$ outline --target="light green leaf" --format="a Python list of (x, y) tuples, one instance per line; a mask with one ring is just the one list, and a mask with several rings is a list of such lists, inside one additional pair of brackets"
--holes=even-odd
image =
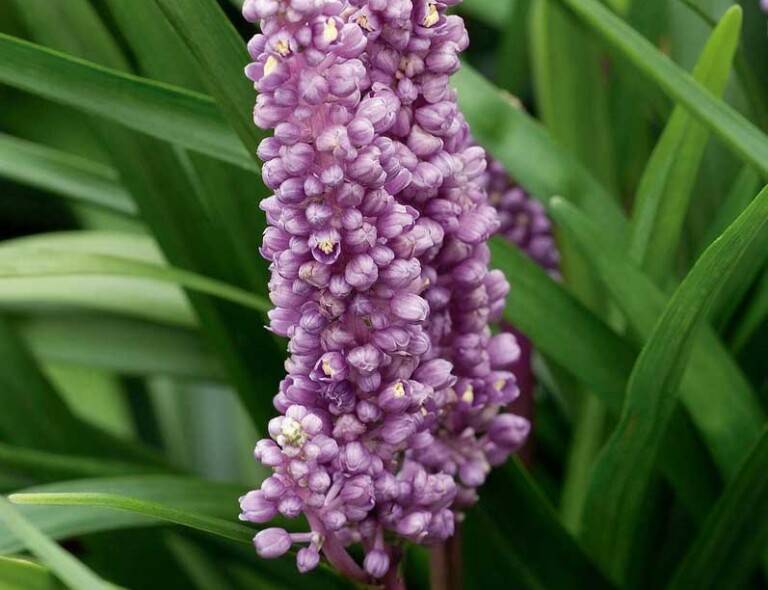
[(32, 524), (4, 498), (0, 498), (0, 519), (11, 533), (19, 539), (27, 549), (48, 565), (55, 574), (70, 586), (79, 590), (104, 590), (116, 588), (99, 577), (65, 550), (49, 539)]
[[(684, 107), (678, 106), (674, 111), (646, 167), (637, 192), (631, 223), (630, 255), (656, 283), (661, 285), (672, 269), (686, 214), (699, 167), (710, 135), (709, 129), (692, 117)], [(734, 5), (723, 17), (709, 39), (693, 72), (694, 79), (715, 96), (721, 97), (725, 89), (738, 43), (742, 19), (742, 10)]]
[(78, 365), (104, 369), (125, 375), (136, 376), (168, 375), (176, 377), (219, 381), (223, 379), (223, 370), (212, 356), (199, 333), (160, 324), (115, 317), (87, 315), (73, 315), (65, 313), (51, 316), (37, 314), (14, 321), (19, 333), (35, 357), (42, 361)]
[(691, 77), (622, 20), (612, 13), (597, 0), (558, 0), (571, 9), (574, 13), (645, 74), (657, 82), (671, 97), (689, 110), (693, 116), (709, 127), (745, 161), (750, 163), (765, 176), (768, 176), (768, 138), (741, 115), (725, 103), (714, 98)]
[(223, 119), (215, 104), (210, 98), (203, 95), (96, 65), (4, 34), (0, 34), (0, 81), (23, 90), (104, 118), (149, 135), (191, 149), (257, 172), (258, 167)]
[(596, 464), (585, 513), (585, 544), (613, 580), (623, 581), (630, 563), (634, 544), (645, 517), (644, 510), (655, 466), (660, 456), (661, 445), (676, 406), (678, 387), (689, 357), (696, 330), (720, 297), (729, 293), (726, 288), (736, 265), (768, 227), (768, 188), (766, 188), (743, 213), (700, 258), (691, 272), (676, 291), (638, 359), (629, 382), (621, 420)]
[(701, 529), (695, 541), (677, 570), (668, 588), (672, 590), (686, 590), (692, 588), (699, 590), (714, 590), (727, 587), (739, 588), (754, 570), (768, 542), (768, 490), (768, 430), (764, 430), (762, 435), (747, 457), (739, 466), (736, 476), (727, 488)]
[(9, 278), (67, 276), (86, 276), (90, 275), (107, 276), (136, 277), (175, 284), (197, 292), (217, 297), (266, 314), (271, 307), (267, 300), (232, 285), (191, 272), (169, 266), (165, 266), (117, 256), (71, 252), (34, 247), (17, 246), (0, 248), (0, 277)]
[(558, 146), (543, 127), (524, 112), (510, 95), (505, 95), (465, 62), (460, 70), (450, 80), (459, 92), (459, 104), (469, 123), (476, 140), (501, 162), (512, 176), (536, 197), (546, 202), (551, 196), (564, 194), (618, 240), (622, 235), (626, 220), (616, 201), (609, 194), (575, 159), (570, 153)]
[[(69, 494), (92, 493), (126, 497), (163, 506), (171, 506), (178, 511), (198, 514), (235, 523), (238, 511), (237, 498), (246, 491), (244, 486), (210, 482), (193, 478), (157, 475), (145, 475), (112, 478), (86, 479), (42, 485), (20, 491), (31, 494), (65, 493)], [(81, 506), (64, 509), (54, 506), (20, 506), (19, 510), (35, 525), (52, 538), (59, 539), (101, 531), (139, 527), (156, 526), (162, 523), (153, 517), (129, 512)], [(9, 531), (0, 529), (0, 554), (17, 553), (22, 546)]]
[(599, 48), (585, 30), (564, 8), (552, 0), (534, 0), (530, 23), (532, 60), (538, 116), (557, 142), (579, 159), (601, 183), (615, 193), (617, 187), (609, 120), (608, 85), (604, 79), (602, 59)]
[(7, 590), (61, 590), (63, 587), (52, 575), (49, 570), (33, 562), (27, 560), (14, 558), (0, 557), (0, 588)]
[[(703, 434), (722, 473), (728, 478), (732, 476), (745, 448), (749, 448), (760, 434), (765, 416), (755, 393), (735, 362), (709, 326), (705, 326), (695, 337), (689, 365), (681, 385), (682, 400), (697, 426)], [(655, 324), (663, 312), (667, 298), (644, 274), (625, 259), (613, 244), (602, 236), (596, 225), (572, 206), (561, 200), (554, 200), (551, 209), (553, 217), (583, 250), (616, 304), (624, 312), (641, 345), (650, 338)]]
[(104, 165), (50, 148), (0, 133), (0, 175), (20, 183), (29, 185), (78, 202), (95, 206), (123, 215), (136, 216), (136, 208), (130, 197), (118, 181), (115, 171)]
[(254, 529), (223, 519), (176, 508), (175, 506), (116, 494), (95, 492), (50, 492), (48, 493), (14, 493), (8, 498), (15, 504), (47, 506), (74, 506), (97, 507), (123, 511), (151, 519), (183, 526), (242, 543), (250, 543), (254, 535)]

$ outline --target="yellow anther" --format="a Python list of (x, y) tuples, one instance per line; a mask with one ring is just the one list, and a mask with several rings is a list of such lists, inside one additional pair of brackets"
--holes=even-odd
[(439, 14), (437, 9), (434, 4), (430, 3), (429, 5), (427, 14), (423, 20), (423, 25), (428, 28), (434, 25), (438, 22), (439, 18)]
[(372, 31), (373, 29), (366, 15), (361, 15), (356, 18), (356, 20), (357, 24), (362, 28), (368, 31)]
[(324, 253), (328, 255), (332, 253), (336, 244), (332, 240), (328, 239), (323, 239), (318, 244), (318, 248)]
[(267, 59), (264, 66), (264, 75), (267, 76), (274, 72), (277, 67), (279, 63), (277, 59), (274, 56), (270, 55)]
[(335, 20), (330, 17), (326, 22), (323, 32), (323, 39), (326, 43), (330, 43), (334, 42), (338, 38), (339, 34), (337, 26)]
[(467, 387), (467, 388), (462, 395), (461, 398), (462, 401), (468, 404), (471, 404), (474, 400), (474, 392), (472, 387), (471, 385)]
[(494, 386), (497, 391), (501, 391), (504, 388), (506, 384), (506, 380), (500, 379), (494, 383)]
[(401, 398), (405, 396), (405, 389), (402, 383), (403, 382), (399, 382), (394, 385), (393, 391), (394, 389), (394, 397), (397, 398)]
[(283, 39), (279, 41), (275, 44), (275, 49), (281, 56), (285, 57), (291, 52), (290, 47), (287, 41)]
[(321, 364), (324, 374), (329, 377), (332, 377), (335, 373), (330, 363), (327, 359), (324, 359)]

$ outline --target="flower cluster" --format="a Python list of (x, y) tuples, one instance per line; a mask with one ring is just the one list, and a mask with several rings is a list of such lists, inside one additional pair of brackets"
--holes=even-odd
[(491, 203), (496, 207), (501, 224), (499, 233), (522, 250), (535, 262), (545, 269), (554, 277), (558, 277), (560, 256), (552, 232), (552, 226), (544, 208), (539, 201), (529, 196), (522, 188), (515, 184), (500, 162), (493, 160), (489, 162), (485, 180), (485, 185)]
[[(256, 444), (255, 457), (275, 473), (241, 499), (242, 519), (262, 524), (277, 516), (305, 516), (312, 531), (292, 534), (280, 528), (266, 528), (255, 537), (256, 550), (264, 557), (279, 557), (298, 542), (298, 569), (308, 571), (318, 564), (321, 550), (336, 569), (364, 583), (394, 575), (400, 539), (423, 543), (441, 542), (453, 534), (455, 519), (463, 507), (472, 503), (491, 466), (502, 462), (523, 443), (529, 428), (527, 420), (500, 411), (519, 394), (514, 376), (508, 369), (520, 353), (512, 334), (491, 335), (489, 322), (499, 319), (509, 287), (501, 272), (489, 270), (488, 239), (501, 225), (484, 189), (485, 153), (473, 144), (448, 81), (468, 40), (461, 18), (444, 14), (456, 0), (246, 0), (244, 15), (262, 29), (248, 45), (254, 62), (245, 70), (259, 92), (254, 113), (255, 124), (275, 132), (259, 146), (264, 181), (275, 193), (261, 203), (268, 220), (261, 253), (272, 263), (270, 329), (289, 338), (290, 357), (274, 405), (281, 415), (269, 422), (269, 437)], [(346, 551), (351, 544), (360, 544), (366, 556), (361, 567)]]

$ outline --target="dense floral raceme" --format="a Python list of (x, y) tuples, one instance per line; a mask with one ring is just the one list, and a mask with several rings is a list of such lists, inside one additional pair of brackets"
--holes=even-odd
[[(448, 81), (468, 40), (462, 20), (444, 11), (461, 0), (248, 0), (243, 14), (262, 29), (248, 45), (254, 62), (246, 69), (259, 93), (254, 114), (256, 124), (275, 133), (260, 145), (264, 181), (275, 193), (261, 203), (269, 221), (261, 252), (272, 263), (270, 329), (289, 338), (290, 357), (274, 405), (281, 415), (269, 422), (269, 437), (256, 444), (256, 458), (275, 472), (261, 486), (241, 499), (242, 519), (263, 524), (277, 515), (306, 517), (311, 531), (302, 534), (269, 527), (255, 537), (256, 550), (264, 557), (278, 557), (300, 543), (296, 561), (301, 572), (317, 566), (321, 549), (336, 569), (363, 582), (394, 577), (402, 540), (433, 544), (451, 536), (462, 509), (473, 502), (492, 465), (501, 463), (523, 443), (530, 427), (527, 420), (501, 410), (519, 395), (515, 377), (508, 369), (519, 357), (518, 343), (510, 333), (492, 335), (488, 324), (500, 317), (509, 288), (501, 272), (489, 270), (488, 238), (500, 228), (499, 217), (486, 196), (485, 153), (473, 143)], [(346, 550), (359, 543), (365, 556), (361, 567)]]

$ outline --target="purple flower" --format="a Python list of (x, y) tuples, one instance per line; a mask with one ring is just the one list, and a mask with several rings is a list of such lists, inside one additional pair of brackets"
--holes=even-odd
[[(262, 557), (282, 556), (293, 543), (307, 544), (297, 553), (297, 567), (303, 572), (318, 566), (320, 549), (337, 569), (359, 582), (372, 583), (397, 567), (398, 552), (384, 540), (396, 535), (420, 543), (438, 543), (453, 534), (455, 516), (472, 501), (491, 466), (520, 446), (523, 418), (513, 424), (498, 414), (518, 394), (514, 376), (506, 369), (519, 355), (519, 346), (510, 335), (492, 337), (488, 323), (499, 319), (509, 288), (502, 274), (488, 268), (490, 253), (486, 242), (502, 225), (486, 194), (485, 151), (474, 145), (448, 80), (468, 42), (462, 19), (444, 12), (461, 0), (247, 0), (242, 13), (261, 28), (248, 47), (254, 61), (245, 70), (258, 92), (253, 122), (275, 133), (259, 145), (263, 180), (275, 194), (261, 202), (268, 221), (261, 252), (271, 264), (269, 329), (289, 339), (287, 373), (273, 404), (281, 415), (269, 422), (269, 437), (257, 443), (255, 457), (275, 472), (258, 489), (241, 498), (242, 519), (261, 523), (278, 513), (290, 518), (304, 513), (312, 531), (290, 535), (281, 529), (265, 529), (254, 540)], [(365, 549), (365, 561), (358, 565), (345, 548), (358, 542)]]

